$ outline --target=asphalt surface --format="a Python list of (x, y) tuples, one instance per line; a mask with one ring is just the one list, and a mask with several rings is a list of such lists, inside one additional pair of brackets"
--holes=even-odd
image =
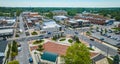
[[(67, 34), (76, 35), (77, 36), (84, 41), (85, 41), (90, 44), (91, 44), (96, 47), (98, 48), (105, 53), (106, 57), (108, 55), (106, 54), (113, 56), (119, 53), (117, 53), (118, 51), (110, 47), (100, 43), (96, 41), (91, 41), (87, 36), (78, 34), (75, 34), (76, 30), (72, 30), (66, 29), (65, 33)], [(80, 33), (83, 32), (85, 32), (90, 29), (86, 29), (82, 28), (83, 29), (76, 31)]]
[[(29, 57), (31, 57), (29, 50), (29, 47), (27, 42), (29, 41), (26, 39), (26, 37), (24, 25), (25, 23), (23, 21), (22, 16), (19, 17), (20, 23), (19, 25), (21, 30), (23, 31), (20, 35), (20, 37), (24, 37), (22, 38), (21, 38), (20, 42), (18, 38), (17, 42), (21, 44), (21, 52), (20, 50), (17, 57), (16, 55), (16, 61), (17, 59), (20, 63), (21, 64), (29, 64)], [(22, 41), (21, 42), (21, 40), (22, 40)]]

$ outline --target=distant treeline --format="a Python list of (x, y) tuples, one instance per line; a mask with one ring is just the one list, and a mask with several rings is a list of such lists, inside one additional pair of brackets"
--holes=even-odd
[[(109, 17), (117, 19), (115, 20), (120, 20), (120, 8), (65, 8), (59, 7), (61, 8), (53, 7), (33, 7), (35, 8), (31, 7), (18, 7), (20, 8), (16, 7), (0, 7), (0, 16), (6, 16), (6, 15), (10, 16), (14, 16), (15, 11), (18, 16), (20, 12), (25, 11), (32, 11), (36, 12), (43, 13), (49, 12), (55, 10), (64, 10), (68, 12), (69, 13), (67, 14), (72, 16), (76, 14), (77, 13), (82, 13), (84, 11), (92, 13), (96, 13), (100, 14), (104, 16), (108, 16)], [(5, 14), (8, 13), (10, 14)]]

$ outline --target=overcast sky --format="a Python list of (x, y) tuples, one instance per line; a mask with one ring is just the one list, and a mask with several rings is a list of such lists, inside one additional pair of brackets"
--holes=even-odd
[(8, 7), (120, 7), (120, 0), (0, 0), (0, 8), (1, 6)]

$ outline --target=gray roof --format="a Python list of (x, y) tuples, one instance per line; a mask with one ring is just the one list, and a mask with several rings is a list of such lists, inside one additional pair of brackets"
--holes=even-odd
[(3, 62), (3, 60), (4, 56), (0, 56), (0, 64), (4, 63)]
[(104, 58), (105, 58), (105, 56), (101, 54), (99, 54), (99, 55), (93, 58), (92, 60), (95, 62), (100, 60)]
[(0, 29), (0, 34), (5, 33), (12, 33), (13, 31), (13, 29)]
[(9, 42), (5, 41), (0, 41), (0, 52), (3, 52), (4, 53), (6, 49), (7, 43)]

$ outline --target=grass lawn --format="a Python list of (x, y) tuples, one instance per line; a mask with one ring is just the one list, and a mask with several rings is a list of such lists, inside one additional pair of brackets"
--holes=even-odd
[(33, 44), (39, 44), (45, 41), (43, 40), (35, 40), (37, 41), (33, 42)]
[(69, 39), (68, 42), (71, 43), (74, 41), (71, 39)]
[(107, 58), (107, 59), (109, 63), (109, 64), (113, 64), (113, 61), (109, 58)]
[(58, 41), (65, 41), (67, 39), (63, 38)]
[(38, 33), (34, 31), (35, 32), (30, 33), (33, 35), (38, 35)]

